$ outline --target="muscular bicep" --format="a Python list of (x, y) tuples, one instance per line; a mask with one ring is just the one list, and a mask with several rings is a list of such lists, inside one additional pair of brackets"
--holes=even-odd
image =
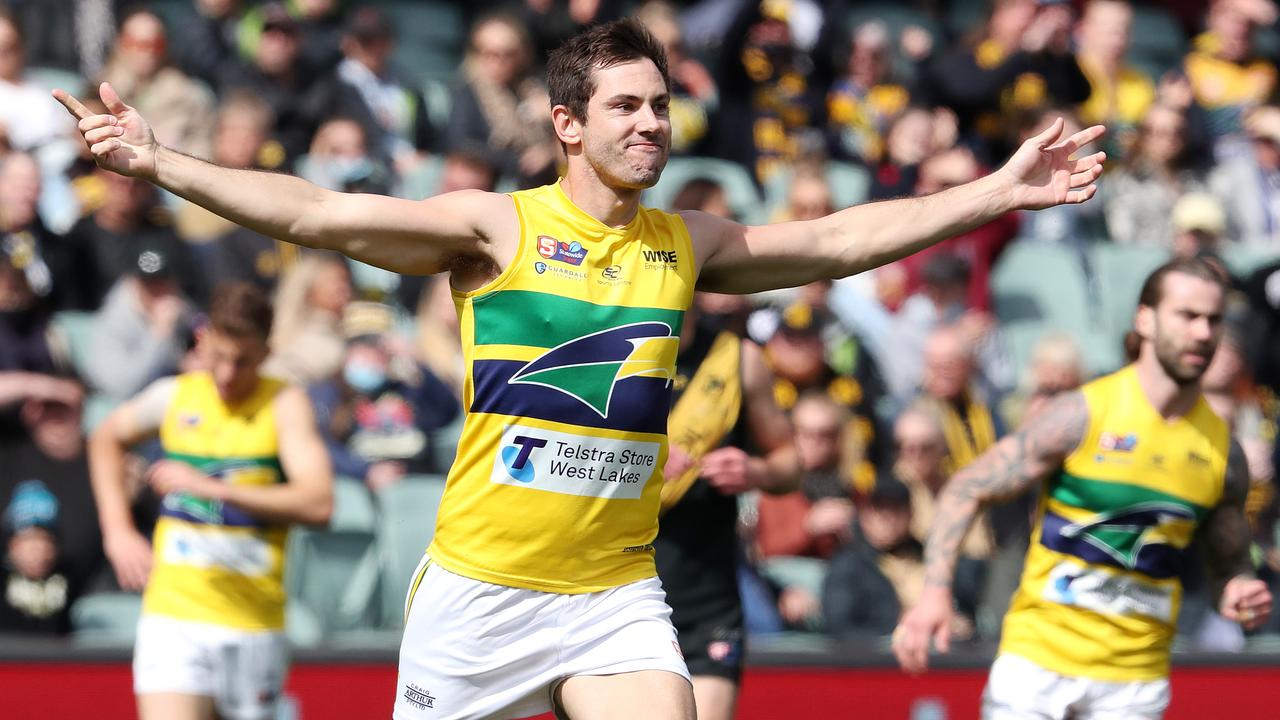
[(970, 464), (956, 473), (948, 483), (948, 489), (984, 504), (995, 502), (1017, 496), (1038, 483), (1061, 465), (1063, 461), (1083, 440), (1088, 424), (1088, 410), (1083, 395), (1077, 391), (1056, 397), (1044, 411), (1021, 430), (1000, 440)]
[[(506, 195), (476, 191), (461, 191), (416, 201), (371, 194), (328, 193), (320, 205), (319, 220), (309, 231), (323, 237), (315, 245), (336, 250), (356, 260), (397, 272), (409, 274), (430, 274), (452, 269), (462, 262), (488, 261), (500, 269), (511, 261), (518, 239), (519, 225), (513, 201)], [(300, 234), (306, 234), (308, 223), (302, 218)]]
[(682, 213), (692, 238), (699, 264), (698, 289), (704, 291), (737, 294), (746, 294), (779, 288), (800, 286), (816, 280), (840, 276), (839, 266), (823, 243), (818, 224), (812, 221), (782, 223), (759, 226), (747, 226), (698, 212)]
[(1252, 568), (1249, 552), (1251, 541), (1250, 529), (1245, 509), (1250, 483), (1245, 455), (1239, 444), (1233, 439), (1231, 443), (1226, 471), (1222, 498), (1206, 520), (1201, 532), (1209, 572), (1220, 584), (1236, 574), (1251, 572)]

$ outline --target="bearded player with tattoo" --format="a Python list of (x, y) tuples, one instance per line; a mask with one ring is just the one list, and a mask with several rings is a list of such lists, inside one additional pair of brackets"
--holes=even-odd
[(917, 674), (926, 668), (931, 639), (938, 651), (947, 651), (952, 612), (950, 587), (961, 541), (979, 509), (1037, 486), (1041, 491), (1037, 522), (1020, 583), (1004, 622), (1001, 645), (983, 699), (984, 720), (1039, 719), (1161, 718), (1169, 702), (1169, 658), (1182, 591), (1180, 572), (1195, 557), (1189, 546), (1197, 535), (1202, 541), (1217, 607), (1223, 616), (1251, 630), (1269, 617), (1272, 599), (1265, 584), (1253, 576), (1244, 506), (1249, 480), (1242, 452), (1202, 396), (1199, 382), (1221, 338), (1226, 285), (1219, 268), (1199, 259), (1174, 260), (1152, 272), (1143, 286), (1134, 322), (1141, 346), (1135, 363), (1058, 398), (1023, 430), (1003, 439), (948, 481), (926, 546), (926, 589), (919, 604), (902, 618), (893, 638), (893, 650), (904, 670)]

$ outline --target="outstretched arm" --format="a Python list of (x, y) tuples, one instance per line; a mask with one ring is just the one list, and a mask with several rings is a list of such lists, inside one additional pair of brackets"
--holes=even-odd
[(893, 649), (901, 665), (911, 673), (926, 669), (930, 639), (942, 652), (948, 650), (952, 609), (951, 588), (961, 544), (979, 510), (985, 505), (1023, 493), (1052, 472), (1083, 440), (1088, 424), (1088, 409), (1082, 393), (1074, 392), (1057, 398), (1024, 429), (999, 441), (948, 481), (939, 497), (936, 512), (925, 548), (925, 590), (918, 604), (904, 616), (894, 634)]
[(1264, 623), (1270, 614), (1272, 598), (1265, 582), (1256, 578), (1250, 556), (1250, 532), (1245, 510), (1245, 502), (1250, 485), (1247, 465), (1243, 451), (1237, 442), (1232, 440), (1222, 499), (1202, 529), (1211, 594), (1224, 617), (1239, 622), (1247, 629), (1252, 629)]
[[(425, 274), (449, 269), (466, 258), (504, 265), (514, 251), (515, 210), (508, 197), (470, 190), (416, 202), (376, 195), (332, 192), (288, 175), (222, 167), (184, 155), (157, 143), (147, 122), (134, 108), (126, 105), (106, 82), (99, 89), (109, 113), (94, 114), (75, 98), (58, 89), (53, 94), (79, 121), (79, 129), (100, 167), (122, 174), (143, 178), (217, 214), (260, 233), (306, 247), (338, 251), (352, 258), (398, 272)], [(509, 249), (495, 244), (494, 238), (508, 238)]]
[(1103, 135), (1104, 128), (1096, 125), (1062, 140), (1064, 122), (1059, 118), (1047, 130), (1026, 141), (1002, 168), (983, 178), (931, 195), (858, 205), (816, 220), (750, 227), (697, 212), (684, 213), (701, 261), (698, 290), (731, 293), (747, 293), (803, 285), (816, 280), (849, 276), (896, 260), (986, 223), (1008, 212), (1084, 202), (1093, 196), (1106, 154), (1100, 152), (1073, 160), (1075, 153)]

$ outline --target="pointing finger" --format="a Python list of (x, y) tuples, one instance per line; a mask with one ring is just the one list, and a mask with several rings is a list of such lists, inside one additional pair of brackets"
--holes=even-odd
[(53, 97), (57, 100), (74, 116), (79, 119), (85, 119), (93, 114), (86, 106), (77, 99), (68, 93), (60, 89), (54, 89), (52, 92)]

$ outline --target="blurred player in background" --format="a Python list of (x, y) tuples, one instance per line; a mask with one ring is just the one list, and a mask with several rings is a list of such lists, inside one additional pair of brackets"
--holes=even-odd
[(1142, 288), (1134, 324), (1141, 343), (1137, 360), (1123, 369), (1056, 398), (1018, 432), (1003, 439), (950, 479), (940, 498), (926, 549), (926, 588), (920, 603), (901, 619), (892, 644), (901, 665), (911, 673), (925, 670), (930, 641), (946, 652), (953, 611), (950, 588), (962, 539), (980, 508), (1042, 485), (1038, 519), (1020, 585), (1005, 619), (1000, 650), (991, 671), (982, 705), (986, 720), (1026, 719), (1161, 718), (1169, 702), (1169, 656), (1182, 595), (1182, 568), (1198, 559), (1190, 544), (1196, 535), (1202, 540), (1215, 603), (1224, 617), (1252, 630), (1267, 620), (1273, 600), (1265, 583), (1254, 576), (1249, 553), (1250, 533), (1244, 509), (1250, 481), (1242, 452), (1201, 394), (1200, 381), (1221, 339), (1227, 281), (1215, 266), (1201, 259), (1174, 260), (1152, 272)]
[(1004, 167), (981, 179), (929, 196), (857, 206), (816, 220), (750, 227), (695, 211), (675, 215), (641, 207), (641, 192), (657, 183), (670, 148), (670, 81), (662, 46), (633, 19), (594, 26), (564, 43), (548, 62), (552, 125), (567, 157), (565, 176), (557, 183), (509, 195), (466, 190), (415, 202), (380, 196), (329, 191), (290, 176), (219, 167), (160, 146), (142, 116), (104, 83), (99, 90), (109, 112), (96, 115), (61, 90), (54, 94), (75, 116), (97, 162), (115, 172), (142, 177), (259, 233), (309, 247), (336, 250), (363, 262), (404, 274), (450, 273), (468, 368), (465, 403), (469, 412), (438, 514), (433, 542), (410, 587), (394, 717), (400, 720), (528, 716), (554, 707), (571, 718), (694, 718), (693, 694), (656, 570), (654, 556), (670, 393), (683, 316), (695, 289), (746, 294), (853, 274), (897, 259), (1009, 212), (1085, 201), (1094, 195), (1104, 155), (1072, 156), (1104, 134), (1099, 126), (1065, 137), (1061, 119), (1025, 143)]
[(744, 561), (737, 531), (740, 495), (754, 491), (782, 494), (799, 488), (800, 468), (793, 444), (791, 422), (773, 398), (774, 380), (759, 346), (734, 334), (697, 309), (700, 298), (696, 298), (682, 329), (674, 383), (673, 408), (668, 425), (671, 447), (664, 473), (660, 530), (655, 543), (657, 565), (685, 660), (692, 678), (697, 714), (702, 720), (731, 720), (745, 657), (743, 608), (738, 589), (738, 564)]
[[(227, 284), (214, 293), (207, 326), (198, 335), (197, 352), (205, 369), (157, 381), (113, 412), (94, 433), (90, 443), (91, 478), (108, 558), (123, 589), (145, 591), (134, 656), (134, 688), (141, 720), (270, 720), (274, 716), (286, 669), (284, 558), (290, 523), (327, 524), (332, 509), (332, 475), (305, 390), (258, 374), (267, 353), (273, 311), (265, 293), (248, 284)], [(125, 452), (129, 447), (158, 434), (164, 457), (149, 468), (147, 480), (164, 502), (151, 543), (135, 527), (125, 489)]]

